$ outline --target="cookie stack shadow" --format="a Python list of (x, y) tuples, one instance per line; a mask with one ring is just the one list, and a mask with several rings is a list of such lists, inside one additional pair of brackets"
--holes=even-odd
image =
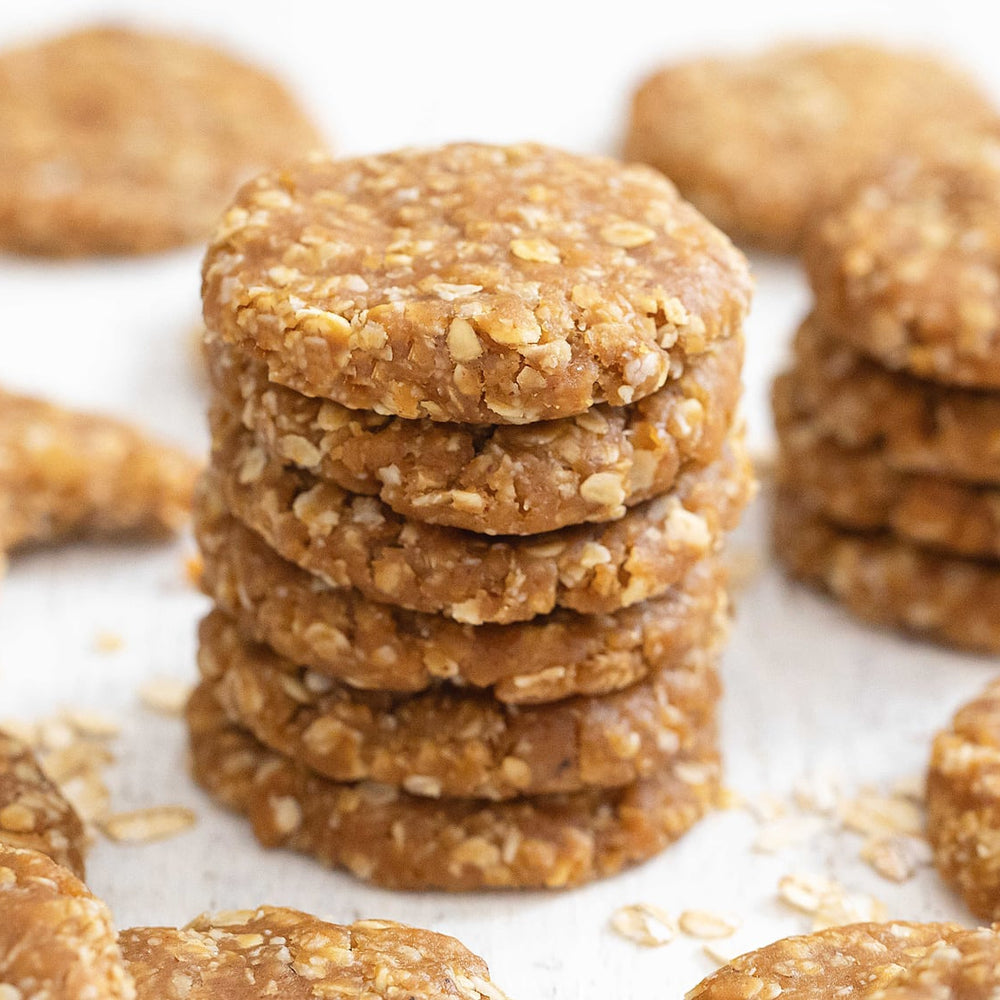
[[(275, 371), (295, 358), (241, 340), (206, 307), (213, 453), (196, 505), (196, 529), (204, 561), (203, 587), (216, 606), (200, 626), (200, 685), (188, 708), (195, 776), (215, 797), (247, 815), (264, 845), (293, 847), (380, 885), (399, 888), (564, 887), (577, 885), (650, 857), (690, 828), (716, 801), (720, 780), (715, 710), (720, 692), (716, 663), (728, 624), (726, 585), (718, 550), (750, 497), (753, 485), (738, 420), (747, 278), (737, 253), (698, 217), (724, 261), (738, 309), (711, 336), (691, 338), (686, 357), (675, 353), (669, 376), (626, 405), (599, 401), (564, 418), (486, 424), (385, 414), (279, 384)], [(453, 317), (445, 341), (449, 364), (476, 358), (482, 335), (470, 322)], [(500, 155), (528, 169), (578, 169), (576, 159), (530, 146)], [(504, 268), (541, 261), (547, 241), (504, 238)], [(467, 169), (498, 155), (489, 147), (455, 147), (440, 154), (450, 170)], [(371, 173), (427, 171), (429, 153), (389, 157)], [(333, 171), (323, 182), (333, 187), (345, 168), (311, 165), (304, 171)], [(672, 323), (697, 325), (676, 299)], [(514, 178), (509, 198), (526, 185)]]

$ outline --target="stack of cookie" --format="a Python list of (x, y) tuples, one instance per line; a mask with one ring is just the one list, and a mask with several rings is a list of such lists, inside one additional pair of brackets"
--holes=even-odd
[(965, 648), (1000, 652), (1000, 394), (1000, 140), (984, 135), (956, 140), (931, 159), (901, 158), (876, 178), (857, 185), (813, 233), (806, 260), (816, 299), (815, 310), (797, 333), (794, 369), (777, 380), (773, 399), (781, 442), (776, 549), (794, 574), (825, 586), (861, 616)]
[(200, 629), (201, 685), (188, 708), (196, 778), (218, 798), (250, 816), (263, 843), (290, 845), (383, 885), (399, 887), (568, 886), (606, 874), (658, 852), (704, 814), (718, 786), (716, 659), (727, 616), (718, 547), (748, 499), (752, 481), (735, 420), (750, 281), (740, 253), (654, 172), (538, 147), (454, 146), (345, 161), (311, 161), (244, 187), (205, 257), (203, 293), (213, 397), (213, 456), (196, 511), (206, 590), (217, 605)]

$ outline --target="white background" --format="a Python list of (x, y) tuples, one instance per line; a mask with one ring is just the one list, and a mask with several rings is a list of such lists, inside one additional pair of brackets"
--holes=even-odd
[[(857, 860), (858, 837), (834, 833), (773, 857), (749, 852), (756, 825), (744, 811), (715, 815), (657, 861), (620, 877), (568, 894), (405, 895), (377, 891), (293, 855), (259, 851), (242, 821), (215, 809), (185, 777), (182, 726), (139, 707), (135, 689), (153, 674), (193, 678), (193, 626), (205, 603), (185, 582), (181, 564), (189, 539), (162, 549), (84, 545), (17, 557), (0, 591), (0, 717), (34, 718), (66, 705), (108, 708), (124, 722), (114, 783), (115, 808), (185, 802), (200, 814), (196, 830), (163, 844), (130, 848), (101, 842), (90, 859), (91, 886), (111, 903), (121, 924), (183, 922), (205, 909), (272, 903), (297, 906), (340, 920), (379, 915), (450, 931), (488, 959), (497, 982), (518, 998), (679, 996), (713, 967), (691, 940), (646, 952), (606, 931), (607, 918), (618, 905), (647, 900), (676, 913), (688, 906), (729, 911), (744, 919), (731, 953), (804, 929), (803, 919), (774, 902), (776, 880), (788, 871), (825, 871), (886, 901), (893, 918), (968, 917), (930, 870), (900, 888), (882, 881)], [(215, 2), (174, 0), (169, 4), (0, 3), (0, 44), (103, 16), (194, 31), (272, 67), (291, 83), (342, 153), (465, 138), (496, 140), (536, 139), (583, 151), (616, 151), (629, 89), (658, 60), (695, 52), (740, 49), (787, 37), (860, 35), (933, 47), (966, 65), (1000, 100), (1000, 66), (986, 4), (653, 3), (563, 4)], [(923, 769), (932, 732), (989, 679), (993, 663), (888, 636), (851, 621), (830, 603), (788, 584), (768, 565), (743, 594), (725, 667), (724, 731), (729, 783), (741, 792), (787, 794), (795, 779), (820, 767), (840, 770), (849, 790), (912, 775)], [(198, 248), (148, 259), (76, 264), (0, 260), (0, 379), (4, 384), (128, 416), (198, 451), (204, 450), (203, 393), (190, 336), (198, 317)], [(771, 446), (765, 387), (809, 298), (794, 263), (755, 258), (758, 292), (749, 328), (747, 416), (757, 450)], [(766, 493), (734, 543), (766, 560)], [(98, 653), (94, 639), (102, 629), (120, 633), (125, 646), (115, 653)]]

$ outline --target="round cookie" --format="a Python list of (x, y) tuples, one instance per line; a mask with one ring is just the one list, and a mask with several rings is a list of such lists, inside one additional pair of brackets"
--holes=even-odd
[(59, 790), (44, 773), (30, 748), (8, 733), (0, 731), (0, 843), (15, 848), (28, 848), (46, 855), (73, 872), (80, 879), (84, 878), (84, 856), (87, 844), (86, 833), (81, 819)]
[(460, 144), (338, 161), (312, 160), (245, 185), (218, 227), (202, 267), (204, 317), (208, 329), (229, 342), (251, 349), (266, 361), (271, 379), (307, 395), (327, 397), (352, 408), (406, 417), (470, 423), (519, 424), (580, 414), (596, 403), (628, 404), (657, 390), (710, 342), (737, 333), (749, 305), (750, 283), (746, 263), (725, 237), (680, 199), (672, 185), (653, 171), (534, 145), (504, 147)]
[[(955, 980), (956, 957), (965, 954), (975, 963), (975, 955), (993, 954), (992, 966), (982, 966), (983, 981), (994, 990), (1000, 979), (996, 966), (997, 934), (991, 931), (969, 931), (954, 924), (932, 923), (910, 923), (898, 921), (890, 923), (859, 923), (831, 928), (805, 935), (790, 937), (738, 957), (706, 978), (686, 994), (684, 1000), (762, 1000), (779, 997), (783, 1000), (827, 1000), (836, 996), (858, 1000), (919, 1000), (932, 997), (953, 1000), (975, 1000), (975, 994), (953, 993), (944, 988)], [(921, 988), (936, 987), (926, 994)], [(991, 939), (984, 947), (983, 935)]]
[(230, 725), (205, 687), (197, 689), (188, 706), (194, 778), (216, 799), (250, 818), (256, 837), (267, 847), (290, 847), (386, 888), (467, 891), (488, 888), (568, 888), (613, 874), (658, 853), (684, 833), (712, 807), (718, 795), (719, 766), (713, 738), (689, 754), (682, 754), (652, 777), (621, 790), (581, 792), (499, 803), (421, 798), (373, 783), (338, 784), (266, 749), (244, 731)]
[(927, 831), (934, 853), (936, 867), (944, 879), (959, 892), (977, 917), (989, 920), (1000, 919), (1000, 748), (1000, 683), (994, 681), (979, 696), (956, 713), (949, 729), (938, 734), (934, 741), (927, 779)]
[(775, 506), (773, 532), (776, 554), (792, 575), (828, 590), (860, 618), (879, 624), (896, 627), (939, 642), (982, 653), (1000, 653), (1000, 624), (995, 611), (1000, 605), (1000, 569), (995, 563), (945, 556), (898, 539), (887, 533), (858, 533), (836, 527), (822, 517), (810, 511), (788, 493), (779, 491)]
[(878, 446), (887, 466), (905, 472), (925, 472), (973, 483), (1000, 484), (1000, 397), (995, 393), (949, 387), (913, 377), (903, 372), (891, 372), (829, 335), (812, 315), (805, 320), (795, 338), (795, 367), (777, 381), (773, 399), (778, 420), (805, 418), (823, 435), (847, 447)]
[(74, 874), (45, 855), (33, 850), (0, 845), (0, 990), (7, 999), (53, 997), (62, 1000), (133, 1000), (135, 992), (125, 971), (109, 911), (104, 903), (94, 897)]
[(329, 588), (293, 564), (281, 559), (255, 534), (226, 512), (210, 509), (209, 497), (201, 496), (196, 513), (196, 532), (203, 559), (202, 588), (219, 608), (235, 619), (243, 633), (320, 674), (363, 689), (417, 692), (447, 681), (476, 688), (490, 688), (494, 698), (509, 704), (541, 703), (577, 694), (599, 695), (627, 687), (654, 671), (681, 661), (688, 652), (702, 645), (705, 634), (722, 634), (729, 624), (725, 574), (716, 558), (697, 561), (680, 582), (664, 594), (610, 615), (582, 615), (561, 609), (520, 624), (472, 626), (442, 616), (413, 612), (369, 600), (350, 588)]
[(1000, 133), (970, 137), (942, 145), (928, 158), (900, 157), (874, 177), (856, 185), (813, 231), (804, 259), (816, 298), (816, 312), (829, 331), (889, 367), (945, 383), (992, 389), (1000, 386)]
[(273, 168), (323, 145), (316, 131), (280, 84), (259, 70), (211, 47), (179, 38), (112, 27), (90, 27), (0, 54), (0, 246), (12, 251), (59, 256), (65, 255), (151, 252), (205, 238), (237, 186), (263, 169)]
[(489, 534), (534, 534), (588, 521), (601, 522), (621, 517), (629, 507), (670, 489), (687, 463), (703, 463), (717, 456), (732, 422), (741, 391), (742, 336), (713, 343), (686, 363), (682, 374), (656, 392), (626, 407), (598, 406), (572, 417), (529, 425), (470, 425), (398, 418), (347, 408), (331, 401), (304, 396), (268, 381), (266, 365), (214, 338), (207, 343), (207, 358), (218, 405), (241, 416), (243, 423), (271, 453), (355, 493), (374, 495), (406, 518)]
[(324, 678), (240, 636), (232, 622), (216, 610), (200, 623), (198, 660), (201, 676), (232, 723), (251, 732), (262, 744), (336, 782), (373, 781), (401, 788), (416, 796), (499, 800), (593, 788), (618, 788), (649, 776), (697, 741), (703, 729), (712, 726), (720, 688), (714, 662), (719, 638), (708, 637), (705, 649), (692, 652), (680, 663), (662, 669), (629, 689), (600, 697), (578, 697), (531, 707), (509, 707), (482, 693), (442, 686), (417, 695), (360, 691)]
[(625, 156), (654, 165), (673, 180), (685, 196), (732, 237), (779, 253), (798, 250), (814, 217), (827, 198), (883, 157), (915, 146), (932, 148), (951, 130), (979, 127), (997, 114), (984, 94), (959, 72), (926, 55), (854, 43), (826, 45), (785, 45), (753, 55), (695, 59), (665, 67), (646, 80), (633, 97)]
[(401, 518), (375, 498), (356, 495), (270, 457), (247, 431), (235, 430), (215, 411), (215, 450), (205, 489), (219, 492), (231, 513), (259, 534), (274, 551), (335, 587), (354, 587), (370, 599), (422, 612), (440, 613), (467, 624), (520, 622), (561, 607), (587, 613), (612, 612), (666, 592), (697, 561), (716, 551), (724, 531), (734, 526), (752, 491), (752, 478), (742, 442), (734, 435), (717, 461), (684, 473), (671, 493), (632, 508), (622, 519), (605, 525), (584, 525), (536, 536), (497, 539)]
[(809, 422), (783, 423), (779, 420), (780, 453), (776, 473), (777, 482), (802, 503), (840, 526), (855, 530), (888, 529), (897, 537), (946, 554), (995, 559), (1000, 558), (1000, 487), (966, 484), (927, 474), (898, 472), (888, 467), (880, 449), (846, 449), (832, 441), (823, 439)]
[(348, 925), (333, 924), (297, 910), (263, 906), (256, 910), (202, 915), (180, 930), (164, 927), (136, 928), (122, 932), (120, 942), (127, 968), (135, 983), (137, 1000), (160, 1000), (177, 995), (177, 983), (183, 983), (185, 1000), (259, 1000), (264, 996), (279, 996), (286, 1000), (326, 1000), (333, 997), (397, 1000), (503, 1000), (506, 996), (490, 982), (487, 964), (451, 937), (389, 921), (364, 920)]

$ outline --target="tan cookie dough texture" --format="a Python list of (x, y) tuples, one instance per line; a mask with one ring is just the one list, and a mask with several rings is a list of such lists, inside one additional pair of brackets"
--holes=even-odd
[(266, 360), (271, 379), (307, 395), (327, 397), (350, 407), (410, 418), (493, 424), (526, 423), (581, 414), (596, 403), (629, 404), (654, 392), (711, 342), (736, 334), (749, 304), (750, 284), (745, 262), (728, 240), (679, 197), (671, 184), (653, 171), (533, 145), (505, 147), (461, 144), (339, 161), (315, 160), (256, 180), (243, 188), (214, 234), (203, 267), (204, 317), (210, 331)]
[(21, 252), (56, 255), (150, 252), (205, 238), (237, 186), (262, 170), (272, 168), (323, 146), (321, 138), (283, 87), (265, 73), (214, 48), (180, 38), (113, 27), (92, 27), (4, 52), (0, 57), (0, 247)]
[(997, 114), (985, 95), (959, 72), (925, 55), (853, 43), (822, 46), (786, 45), (752, 55), (694, 59), (663, 68), (645, 81), (634, 95), (625, 156), (660, 168), (696, 206), (732, 237), (778, 252), (797, 251), (817, 213), (844, 184), (891, 154), (913, 148), (933, 149), (953, 131), (978, 128)]
[(816, 297), (817, 312), (829, 330), (889, 367), (945, 383), (992, 389), (1000, 388), (1000, 131), (943, 145), (929, 158), (901, 157), (876, 176), (858, 184), (816, 228), (806, 248), (805, 260)]

